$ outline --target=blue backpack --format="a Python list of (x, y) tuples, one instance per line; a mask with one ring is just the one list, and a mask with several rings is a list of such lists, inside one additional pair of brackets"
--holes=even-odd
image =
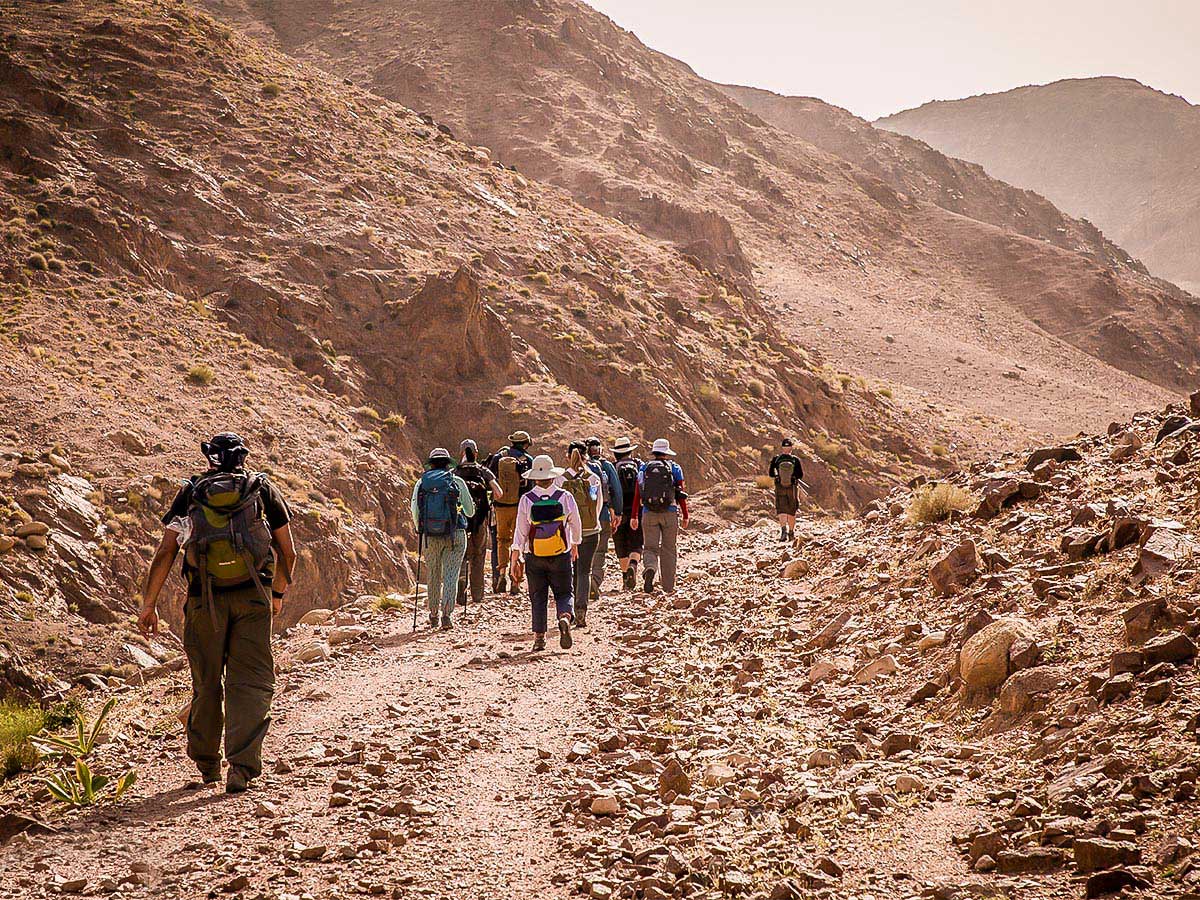
[(445, 469), (430, 469), (422, 475), (418, 488), (418, 533), (427, 536), (449, 536), (459, 529), (465, 529), (466, 523), (461, 511), (458, 489), (452, 471)]

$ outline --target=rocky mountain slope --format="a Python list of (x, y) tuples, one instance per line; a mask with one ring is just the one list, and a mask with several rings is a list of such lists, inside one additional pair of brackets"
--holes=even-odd
[[(232, 798), (180, 788), (190, 774), (173, 714), (187, 697), (183, 675), (164, 674), (120, 690), (122, 707), (97, 763), (114, 772), (136, 764), (143, 777), (123, 803), (50, 820), (58, 832), (0, 816), (15, 839), (0, 831), (0, 893), (27, 898), (67, 894), (298, 896), (333, 891), (399, 897), (776, 898), (844, 897), (1043, 900), (1110, 896), (1194, 899), (1200, 892), (1196, 852), (1200, 765), (1196, 473), (1200, 456), (1200, 395), (1193, 406), (1142, 414), (1104, 434), (998, 459), (912, 490), (898, 490), (854, 522), (806, 519), (796, 546), (774, 544), (765, 491), (737, 509), (747, 524), (684, 537), (680, 587), (673, 597), (610, 592), (571, 650), (531, 654), (522, 601), (492, 596), (453, 632), (409, 632), (408, 616), (363, 597), (337, 613), (322, 611), (278, 638), (281, 697), (267, 745), (268, 772), (250, 795)], [(26, 776), (0, 793), (0, 810), (41, 817), (49, 810)], [(935, 488), (961, 510), (938, 522), (929, 499)]]
[[(125, 623), (136, 606), (137, 582), (157, 539), (157, 519), (181, 478), (196, 469), (200, 438), (231, 427), (248, 437), (254, 465), (271, 472), (295, 506), (303, 550), (295, 602), (286, 619), (343, 595), (407, 583), (408, 492), (420, 454), (470, 434), (490, 448), (519, 426), (556, 453), (582, 433), (669, 435), (698, 485), (756, 468), (781, 432), (796, 432), (808, 450), (818, 501), (849, 509), (935, 460), (909, 436), (938, 426), (902, 421), (890, 401), (849, 379), (841, 383), (781, 335), (755, 296), (738, 281), (495, 163), (487, 150), (458, 142), (435, 122), (302, 65), (178, 4), (128, 0), (100, 7), (75, 1), (10, 10), (0, 51), (0, 270), (7, 287), (0, 318), (0, 369), (6, 389), (0, 437), (0, 584), (4, 634), (18, 645), (58, 637), (80, 623)], [(128, 636), (99, 629), (86, 650), (92, 667), (129, 664)]]
[(935, 102), (879, 120), (878, 127), (920, 139), (950, 155), (978, 163), (997, 178), (1038, 191), (1074, 215), (1087, 217), (1148, 265), (1151, 271), (1193, 292), (1200, 292), (1200, 167), (1195, 152), (1200, 143), (1200, 108), (1177, 96), (1160, 92), (1130, 79), (1103, 77), (1067, 80), (949, 102)]
[(909, 189), (930, 179), (928, 159), (904, 163), (911, 175), (900, 189), (860, 157), (836, 155), (766, 122), (679, 62), (657, 53), (582, 3), (557, 0), (524, 3), (359, 3), (205, 0), (216, 14), (296, 55), (380, 94), (437, 116), (458, 133), (534, 177), (562, 186), (583, 204), (630, 223), (647, 235), (671, 241), (744, 287), (760, 290), (788, 334), (846, 366), (894, 383), (899, 398), (914, 407), (949, 406), (963, 441), (1003, 445), (1016, 435), (974, 418), (980, 414), (1012, 422), (1018, 435), (1096, 426), (1190, 387), (1197, 372), (1197, 304), (1170, 285), (1147, 277), (1139, 264), (1089, 227), (960, 166), (952, 176), (966, 183), (963, 201), (930, 202), (941, 188)]

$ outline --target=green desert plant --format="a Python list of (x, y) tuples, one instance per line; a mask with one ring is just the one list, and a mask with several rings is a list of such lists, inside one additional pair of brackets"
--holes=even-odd
[(71, 759), (74, 765), (43, 779), (43, 784), (54, 798), (73, 808), (93, 805), (111, 784), (113, 789), (113, 799), (119, 799), (136, 781), (136, 770), (130, 770), (114, 781), (110, 777), (94, 773), (86, 760), (94, 750), (105, 723), (117, 703), (116, 697), (107, 701), (94, 721), (89, 724), (83, 712), (76, 712), (73, 718), (74, 734), (60, 735), (42, 735), (31, 739), (37, 748), (48, 755), (54, 754)]

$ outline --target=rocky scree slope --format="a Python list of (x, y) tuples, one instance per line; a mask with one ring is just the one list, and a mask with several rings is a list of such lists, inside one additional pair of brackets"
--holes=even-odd
[[(0, 586), (6, 638), (37, 640), (42, 654), (66, 623), (127, 623), (164, 504), (198, 461), (198, 440), (218, 429), (238, 429), (293, 502), (303, 551), (294, 604), (284, 620), (340, 597), (407, 583), (407, 499), (418, 454), (470, 432), (487, 448), (521, 426), (554, 451), (580, 433), (670, 435), (698, 484), (760, 464), (763, 446), (794, 430), (805, 444), (836, 447), (837, 481), (813, 448), (813, 477), (821, 502), (854, 507), (933, 459), (914, 447), (891, 404), (855, 385), (832, 382), (775, 330), (759, 303), (732, 281), (493, 162), (488, 151), (452, 140), (437, 124), (281, 56), (178, 4), (130, 0), (103, 7), (74, 2), (11, 11), (0, 46), (0, 269), (7, 287), (0, 319), (0, 363), (6, 394), (0, 433)], [(94, 663), (128, 665), (133, 654), (101, 640)]]
[[(632, 35), (581, 3), (546, 0), (521, 4), (472, 3), (352, 4), (206, 0), (216, 14), (376, 93), (435, 115), (458, 133), (526, 173), (561, 186), (581, 202), (674, 244), (743, 287), (765, 293), (782, 327), (840, 362), (963, 408), (1015, 420), (1029, 432), (1061, 431), (1065, 411), (1076, 407), (1091, 428), (1191, 386), (1200, 360), (1191, 337), (1200, 321), (1200, 309), (1172, 285), (1148, 277), (1141, 266), (1088, 225), (1067, 218), (1039, 199), (1026, 202), (963, 165), (947, 176), (928, 158), (880, 168), (853, 147), (817, 147), (756, 115), (676, 60), (651, 51)], [(963, 181), (961, 202), (921, 184), (949, 178)], [(1023, 379), (1016, 364), (1037, 370)], [(965, 427), (986, 441), (984, 428)]]
[[(58, 835), (34, 828), (0, 846), (0, 892), (37, 897), (76, 891), (158, 897), (163, 891), (291, 896), (340, 888), (376, 895), (638, 898), (1055, 898), (1122, 896), (1195, 898), (1200, 876), (1195, 860), (1200, 682), (1196, 667), (1195, 468), (1200, 462), (1200, 396), (1193, 408), (1141, 415), (1110, 433), (997, 460), (941, 482), (962, 491), (954, 520), (923, 524), (907, 512), (932, 484), (894, 493), (854, 522), (806, 519), (796, 545), (779, 546), (769, 517), (751, 527), (685, 535), (679, 589), (670, 597), (612, 592), (571, 651), (529, 652), (520, 598), (491, 598), (454, 632), (408, 632), (407, 617), (362, 596), (339, 611), (315, 610), (277, 639), (280, 680), (279, 715), (268, 738), (269, 769), (250, 796), (234, 798), (179, 789), (189, 770), (173, 715), (188, 692), (182, 673), (121, 686), (122, 708), (99, 758), (108, 769), (136, 763), (146, 775), (125, 804), (70, 814)], [(0, 793), (0, 810), (41, 811), (36, 784), (24, 777)]]
[(807, 522), (795, 546), (775, 551), (765, 539), (771, 524), (695, 537), (688, 545), (680, 590), (648, 615), (630, 614), (616, 637), (626, 648), (614, 684), (593, 694), (595, 721), (569, 752), (576, 766), (562, 774), (564, 846), (582, 861), (581, 892), (589, 896), (916, 897), (1101, 897), (1126, 889), (1136, 896), (1196, 897), (1200, 886), (1195, 856), (1200, 766), (1200, 683), (1196, 663), (1200, 608), (1196, 600), (1198, 515), (1194, 471), (1200, 460), (1199, 396), (1191, 412), (1177, 406), (1056, 447), (999, 459), (943, 481), (975, 499), (950, 521), (924, 524), (910, 516), (913, 491), (897, 491), (851, 523)]
[(1200, 139), (1200, 107), (1130, 79), (1105, 77), (1067, 80), (953, 101), (933, 102), (877, 121), (880, 128), (921, 139), (946, 153), (980, 164), (996, 177), (1037, 191), (1076, 216), (1086, 216), (1147, 263), (1152, 271), (1195, 293), (1200, 292), (1200, 172), (1194, 154)]

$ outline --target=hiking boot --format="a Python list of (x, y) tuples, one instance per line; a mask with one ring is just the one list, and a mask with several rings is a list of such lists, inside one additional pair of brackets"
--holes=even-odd
[(520, 593), (520, 585), (515, 580), (509, 587), (509, 594), (515, 596)]
[(570, 617), (564, 616), (558, 620), (558, 626), (560, 634), (559, 642), (562, 649), (567, 649), (571, 648), (573, 641), (571, 633), (571, 628)]
[(590, 587), (589, 596), (589, 602), (594, 603), (600, 601), (600, 590), (597, 584), (593, 583)]
[(782, 542), (786, 541), (788, 538), (788, 536), (786, 528), (781, 529), (779, 540)]
[(495, 579), (493, 590), (495, 594), (504, 594), (508, 589), (506, 576), (500, 575)]
[(228, 773), (226, 783), (226, 793), (231, 794), (241, 793), (247, 790), (251, 777), (245, 769), (239, 766), (231, 766)]
[(652, 593), (654, 589), (655, 572), (651, 570), (646, 570), (643, 575), (643, 589), (645, 593)]
[(429, 620), (429, 628), (437, 628), (439, 624), (439, 616), (437, 612), (430, 612), (428, 622)]
[(451, 616), (448, 614), (444, 614), (441, 619), (441, 630), (451, 630), (453, 627)]
[(219, 765), (213, 768), (200, 769), (200, 781), (190, 781), (185, 784), (185, 789), (190, 790), (194, 790), (214, 784), (219, 783), (222, 777), (221, 769)]
[(636, 574), (633, 568), (631, 567), (622, 572), (623, 586), (627, 591), (634, 591), (636, 584)]
[(537, 634), (535, 637), (532, 649), (535, 651), (541, 651), (545, 649), (545, 634)]
[(587, 625), (586, 620), (586, 615), (587, 607), (577, 607), (575, 611), (575, 627), (581, 629), (586, 628)]

